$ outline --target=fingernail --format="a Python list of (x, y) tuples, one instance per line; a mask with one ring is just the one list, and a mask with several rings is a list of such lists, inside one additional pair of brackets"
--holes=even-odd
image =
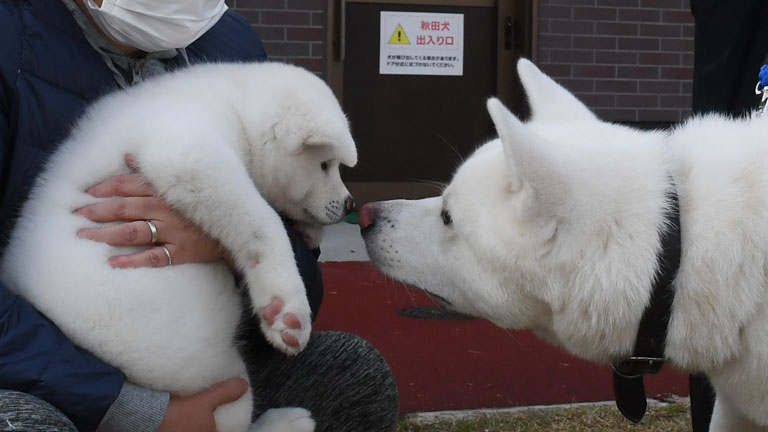
[(87, 238), (87, 233), (85, 229), (82, 229), (77, 231), (77, 236), (80, 238)]

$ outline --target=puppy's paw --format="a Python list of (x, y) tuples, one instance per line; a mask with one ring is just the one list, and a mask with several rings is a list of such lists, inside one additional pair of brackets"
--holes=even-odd
[(302, 279), (291, 256), (291, 266), (286, 266), (281, 262), (277, 265), (270, 263), (264, 263), (262, 268), (255, 268), (246, 275), (246, 279), (254, 313), (260, 317), (260, 328), (266, 339), (279, 350), (289, 355), (297, 354), (305, 347), (309, 340), (311, 329), (311, 311), (306, 295), (306, 290)]
[(278, 408), (269, 410), (260, 416), (249, 428), (249, 432), (313, 432), (315, 429), (315, 422), (311, 417), (311, 413), (305, 409), (301, 408)]
[(279, 350), (289, 355), (297, 354), (305, 347), (308, 342), (311, 330), (311, 312), (306, 297), (302, 295), (301, 298), (295, 299), (274, 297), (269, 304), (258, 309), (261, 329), (267, 340)]

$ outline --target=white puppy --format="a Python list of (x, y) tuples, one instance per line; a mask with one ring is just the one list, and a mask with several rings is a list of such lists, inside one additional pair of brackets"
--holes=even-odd
[[(157, 269), (112, 269), (107, 262), (108, 257), (126, 253), (125, 249), (76, 237), (78, 229), (95, 225), (72, 211), (97, 200), (83, 191), (106, 178), (127, 172), (123, 158), (127, 152), (135, 155), (140, 171), (161, 197), (230, 251), (244, 279), (254, 311), (278, 298), (284, 306), (272, 325), (262, 320), (261, 329), (272, 344), (290, 355), (301, 350), (308, 342), (311, 326), (310, 309), (285, 229), (276, 210), (308, 227), (338, 222), (347, 212), (352, 200), (339, 175), (339, 164), (354, 166), (357, 152), (344, 115), (328, 86), (312, 73), (290, 65), (267, 64), (213, 64), (190, 67), (109, 96), (93, 105), (49, 162), (25, 206), (2, 263), (2, 280), (53, 320), (74, 341), (123, 371), (130, 381), (143, 386), (186, 395), (233, 376), (247, 377), (245, 365), (234, 344), (242, 304), (231, 271), (222, 263), (175, 265)], [(312, 431), (314, 424), (305, 409), (291, 409), (266, 413), (252, 429), (261, 431)], [(219, 431), (245, 431), (250, 427), (252, 396), (250, 390), (244, 397), (215, 411)], [(287, 312), (297, 316), (302, 328), (289, 328), (282, 319)], [(286, 343), (280, 332), (299, 340), (298, 346)]]
[(484, 317), (505, 328), (525, 328), (580, 357), (602, 363), (630, 354), (657, 272), (657, 262), (673, 178), (679, 196), (682, 237), (681, 265), (674, 284), (674, 301), (665, 354), (671, 366), (688, 371), (703, 371), (713, 382), (718, 396), (711, 431), (768, 431), (768, 137), (768, 117), (735, 119), (713, 116), (695, 118), (669, 133), (640, 131), (599, 121), (585, 106), (525, 59), (517, 66), (534, 114), (525, 124), (492, 98), (487, 105), (500, 137), (482, 146), (460, 167), (441, 197), (415, 201), (393, 201), (366, 205), (361, 211), (361, 224), (371, 260), (385, 273), (435, 294), (460, 311)]

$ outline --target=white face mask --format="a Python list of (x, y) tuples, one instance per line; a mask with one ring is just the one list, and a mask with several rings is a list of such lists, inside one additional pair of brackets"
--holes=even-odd
[(212, 27), (228, 8), (223, 0), (103, 0), (101, 8), (92, 0), (84, 1), (95, 21), (104, 32), (117, 42), (148, 52), (155, 52), (169, 49), (186, 47)]

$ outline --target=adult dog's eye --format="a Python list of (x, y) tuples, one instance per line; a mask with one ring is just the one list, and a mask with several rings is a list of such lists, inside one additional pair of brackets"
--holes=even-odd
[(444, 225), (448, 226), (452, 224), (452, 219), (450, 213), (446, 210), (445, 209), (441, 211), (441, 217), (443, 221)]
[(327, 171), (329, 167), (329, 163), (326, 161), (325, 161), (321, 163), (321, 170), (323, 171)]

